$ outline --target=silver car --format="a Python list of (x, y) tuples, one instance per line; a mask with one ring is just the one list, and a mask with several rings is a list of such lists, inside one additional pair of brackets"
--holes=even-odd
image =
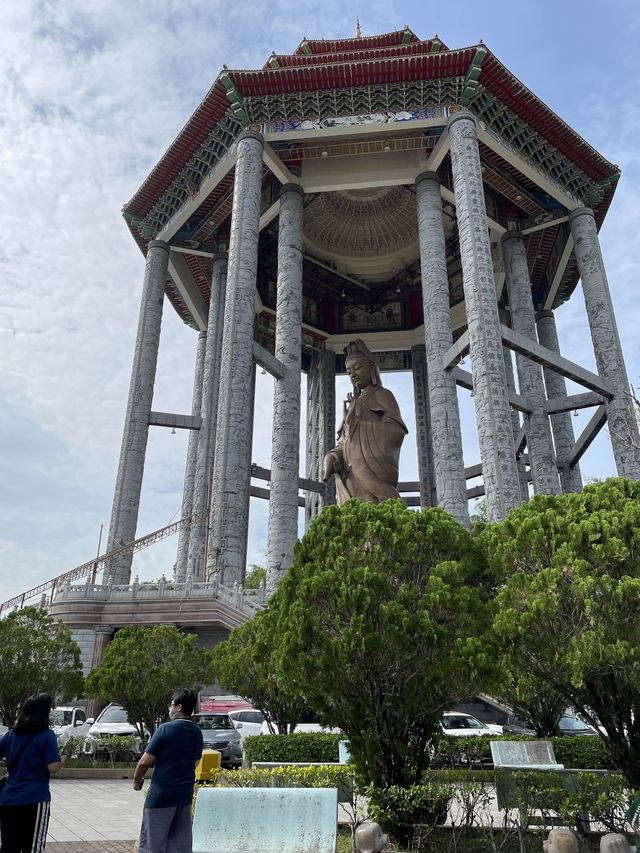
[(240, 732), (236, 730), (228, 713), (200, 713), (195, 715), (194, 720), (203, 732), (204, 748), (218, 750), (221, 754), (221, 763), (223, 767), (241, 767), (243, 758), (242, 742)]

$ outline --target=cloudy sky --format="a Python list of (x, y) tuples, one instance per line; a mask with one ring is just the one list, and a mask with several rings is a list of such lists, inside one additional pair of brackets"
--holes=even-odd
[[(385, 32), (408, 24), (421, 38), (438, 34), (451, 48), (475, 43), (480, 38), (530, 88), (610, 160), (621, 165), (623, 177), (601, 236), (631, 382), (640, 381), (640, 310), (637, 299), (640, 252), (640, 52), (640, 8), (636, 0), (541, 0), (526, 5), (494, 0), (489, 4), (458, 0), (453, 18), (441, 2), (327, 0), (323, 3), (245, 0), (231, 4), (213, 0), (25, 0), (0, 4), (0, 520), (0, 601), (77, 565), (95, 554), (101, 524), (108, 524), (128, 385), (144, 262), (119, 213), (198, 104), (222, 67), (259, 68), (271, 51), (291, 52), (303, 36), (341, 38), (351, 35), (358, 15), (365, 34)], [(179, 516), (187, 435), (152, 428), (138, 528), (140, 536)], [(166, 307), (153, 408), (166, 411), (189, 412), (196, 336)], [(558, 313), (562, 349), (567, 356), (594, 367), (579, 294)], [(395, 375), (385, 381), (397, 394), (411, 430), (403, 455), (401, 479), (416, 476), (411, 390), (407, 377)], [(254, 460), (269, 465), (271, 378), (259, 376), (256, 421), (261, 425)], [(133, 568), (143, 578), (170, 573), (177, 545), (175, 538), (139, 554)], [(582, 461), (585, 478), (614, 474), (612, 456), (603, 437)], [(262, 562), (265, 543), (265, 505), (252, 506), (250, 561)], [(478, 460), (467, 396), (462, 400), (467, 465)]]

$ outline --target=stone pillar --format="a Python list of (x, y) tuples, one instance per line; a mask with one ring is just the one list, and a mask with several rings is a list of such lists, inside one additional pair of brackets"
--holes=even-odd
[[(578, 492), (582, 491), (582, 481), (579, 463), (571, 467), (566, 463), (575, 441), (574, 432), (569, 411), (550, 415), (562, 493)], [(554, 314), (550, 309), (536, 313), (538, 339), (541, 344), (559, 355), (560, 351)], [(565, 377), (546, 367), (543, 369), (547, 398), (562, 397), (567, 396)]]
[(242, 581), (245, 573), (251, 468), (255, 367), (253, 354), (257, 260), (262, 174), (262, 135), (245, 130), (238, 139), (237, 147), (227, 279), (218, 417), (216, 435), (207, 566), (207, 576), (216, 571), (220, 581), (227, 586)]
[(187, 576), (196, 582), (204, 580), (205, 562), (205, 549), (208, 523), (207, 510), (209, 503), (209, 493), (213, 472), (216, 428), (220, 385), (220, 374), (226, 285), (227, 253), (221, 253), (214, 256), (206, 338), (207, 342), (204, 359), (200, 413), (201, 423), (198, 440), (194, 483), (192, 513), (197, 516), (190, 528), (187, 565)]
[(630, 389), (605, 269), (600, 247), (593, 211), (588, 208), (578, 208), (570, 213), (570, 225), (574, 241), (574, 250), (582, 283), (585, 302), (598, 371), (614, 393), (614, 397), (606, 403), (607, 422), (618, 475), (632, 479), (640, 479), (640, 438), (630, 395)]
[[(329, 349), (314, 353), (307, 376), (307, 394), (306, 475), (308, 479), (322, 482), (324, 455), (336, 445), (335, 383), (336, 367), (335, 353)], [(306, 527), (321, 512), (324, 506), (335, 503), (335, 492), (334, 477), (324, 484), (324, 493), (307, 492), (305, 498), (305, 517)]]
[(437, 506), (437, 495), (434, 474), (433, 441), (429, 394), (428, 375), (426, 357), (426, 349), (424, 345), (418, 345), (411, 348), (415, 408), (417, 452), (420, 489), (420, 503), (422, 508)]
[[(524, 457), (516, 457), (521, 496), (522, 501), (527, 501), (529, 498), (529, 494), (527, 472)], [(515, 381), (511, 351), (507, 348), (503, 346), (503, 355), (507, 385), (509, 391), (515, 392)], [(514, 439), (518, 436), (521, 426), (519, 412), (513, 408), (511, 410), (511, 420)]]
[[(95, 640), (93, 656), (91, 664), (91, 670), (95, 669), (101, 662), (104, 652), (113, 635), (113, 630), (112, 626), (106, 625), (97, 625), (95, 629)], [(98, 715), (102, 707), (100, 701), (95, 697), (89, 697), (87, 702), (86, 713), (87, 717), (92, 717), (95, 719)]]
[[(153, 240), (148, 244), (143, 288), (128, 400), (109, 531), (108, 551), (135, 540), (138, 514), (157, 362), (165, 286), (168, 272), (169, 245), (162, 241)], [(114, 561), (105, 569), (103, 583), (129, 584), (133, 554), (129, 554)]]
[(279, 220), (275, 356), (283, 366), (283, 377), (274, 381), (271, 469), (267, 552), (268, 590), (273, 591), (292, 563), (294, 545), (298, 537), (298, 489), (299, 467), (302, 310), (303, 213), (304, 191), (297, 184), (287, 184), (282, 188)]
[[(196, 467), (199, 431), (190, 429), (189, 434), (183, 493), (183, 499), (181, 513), (182, 518), (192, 516), (194, 483)], [(206, 331), (201, 331), (198, 336), (191, 412), (192, 416), (200, 416), (201, 406), (204, 357), (207, 335)], [(186, 578), (187, 560), (191, 527), (187, 526), (180, 529), (177, 554), (174, 576), (177, 582), (184, 582)]]
[[(453, 174), (471, 360), (478, 436), (489, 522), (500, 521), (521, 501), (520, 486), (516, 463), (502, 349), (502, 344), (495, 289), (491, 249), (487, 224), (475, 118), (469, 111), (460, 111), (449, 120), (450, 151)], [(434, 438), (438, 431), (434, 418)]]
[[(517, 353), (516, 358), (520, 393), (528, 398), (532, 410), (523, 417), (527, 435), (527, 445), (534, 492), (544, 494), (560, 494), (560, 487), (549, 418), (544, 409), (546, 398), (541, 366), (525, 356)], [(510, 231), (502, 236), (502, 247), (509, 298), (512, 329), (532, 341), (536, 342), (535, 316), (525, 247), (521, 232)]]
[(443, 369), (443, 356), (453, 343), (450, 314), (449, 293), (439, 178), (432, 172), (425, 172), (416, 179), (416, 193), (420, 249), (428, 389), (433, 443), (433, 473), (438, 504), (466, 528), (470, 527), (456, 382), (453, 371)]

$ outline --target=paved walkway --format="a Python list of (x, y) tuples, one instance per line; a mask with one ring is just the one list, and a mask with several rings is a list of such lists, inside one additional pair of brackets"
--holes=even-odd
[[(50, 784), (52, 799), (51, 814), (47, 844), (47, 853), (88, 853), (94, 851), (113, 853), (131, 853), (134, 839), (138, 837), (144, 800), (144, 792), (133, 792), (131, 780), (78, 780), (52, 779)], [(83, 845), (79, 842), (91, 842)]]

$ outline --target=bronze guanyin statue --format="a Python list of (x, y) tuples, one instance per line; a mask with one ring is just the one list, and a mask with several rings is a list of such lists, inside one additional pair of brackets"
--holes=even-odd
[(394, 395), (382, 386), (377, 359), (360, 338), (349, 344), (344, 350), (346, 368), (353, 385), (353, 392), (348, 394), (343, 420), (338, 431), (337, 445), (324, 457), (324, 481), (328, 480), (333, 474), (336, 478), (337, 504), (341, 504), (353, 497), (376, 503), (391, 498), (400, 498), (397, 488), (400, 450), (407, 429), (403, 421)]

